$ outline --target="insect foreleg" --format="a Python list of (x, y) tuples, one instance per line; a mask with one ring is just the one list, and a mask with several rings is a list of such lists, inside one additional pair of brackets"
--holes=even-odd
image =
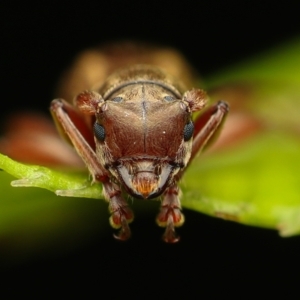
[(202, 150), (204, 146), (213, 141), (218, 135), (223, 124), (225, 120), (225, 117), (229, 111), (229, 107), (227, 103), (223, 101), (219, 101), (219, 102), (212, 106), (206, 111), (197, 118), (194, 123), (195, 129), (191, 157), (189, 162), (191, 162), (198, 152)]
[(184, 222), (184, 216), (181, 211), (181, 206), (179, 196), (180, 198), (180, 190), (176, 183), (167, 188), (163, 195), (163, 200), (162, 200), (160, 212), (157, 217), (157, 221), (158, 225), (162, 227), (166, 227), (165, 232), (163, 238), (165, 242), (174, 243), (179, 241), (179, 237), (175, 234), (175, 227), (181, 226)]
[(63, 100), (59, 99), (51, 101), (51, 112), (59, 127), (72, 143), (74, 147), (85, 163), (93, 179), (93, 182), (103, 182), (103, 194), (105, 199), (109, 201), (109, 209), (111, 213), (110, 223), (115, 228), (121, 228), (120, 234), (114, 237), (123, 240), (130, 238), (130, 230), (128, 225), (133, 219), (133, 214), (126, 202), (122, 197), (119, 187), (111, 181), (107, 172), (97, 158), (96, 154), (90, 145), (75, 126), (68, 113), (72, 113), (74, 119), (74, 114), (78, 114), (77, 117), (81, 117), (80, 116), (72, 106)]
[(69, 104), (63, 100), (59, 99), (56, 99), (51, 102), (51, 112), (55, 120), (59, 127), (63, 130), (63, 134), (69, 139), (76, 150), (85, 163), (93, 179), (93, 182), (104, 182), (108, 180), (107, 172), (102, 166), (98, 160), (96, 154), (86, 140), (78, 130), (69, 116), (67, 112), (70, 108), (75, 112), (74, 108)]

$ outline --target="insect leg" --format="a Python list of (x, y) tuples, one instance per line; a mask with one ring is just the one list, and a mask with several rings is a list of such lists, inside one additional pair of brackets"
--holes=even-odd
[(194, 135), (192, 150), (190, 161), (191, 162), (198, 152), (202, 150), (204, 146), (207, 146), (207, 144), (212, 142), (218, 135), (225, 120), (225, 117), (229, 110), (229, 107), (227, 103), (223, 101), (219, 101), (219, 102), (212, 106), (197, 118), (194, 123), (195, 128)]
[(121, 228), (118, 235), (114, 235), (115, 238), (121, 240), (126, 240), (130, 237), (131, 233), (128, 224), (132, 222), (133, 218), (133, 212), (128, 206), (127, 202), (122, 198), (120, 188), (119, 190), (118, 186), (111, 182), (103, 183), (104, 187), (103, 193), (105, 198), (109, 200), (109, 210), (111, 214), (110, 219), (110, 223), (112, 227), (117, 229)]
[(73, 114), (77, 111), (69, 104), (63, 100), (57, 99), (51, 102), (51, 112), (55, 120), (70, 140), (77, 151), (85, 163), (93, 179), (93, 182), (103, 182), (103, 192), (104, 196), (109, 202), (109, 209), (111, 213), (110, 222), (114, 228), (121, 228), (120, 235), (115, 237), (124, 241), (130, 237), (130, 230), (128, 224), (133, 218), (133, 214), (126, 202), (122, 197), (118, 186), (111, 182), (106, 170), (102, 166), (97, 158), (96, 154), (89, 144), (74, 124), (69, 115), (71, 109)]
[(158, 215), (156, 220), (159, 226), (166, 227), (165, 232), (163, 236), (164, 241), (170, 243), (174, 243), (179, 241), (179, 237), (175, 234), (175, 227), (181, 226), (184, 222), (184, 216), (181, 212), (181, 206), (179, 197), (180, 191), (179, 187), (175, 183), (169, 187), (167, 189), (164, 193), (160, 211)]
[[(72, 121), (75, 113), (79, 119), (80, 116), (76, 110), (69, 104), (63, 100), (57, 99), (51, 102), (51, 112), (55, 120), (64, 132), (63, 132), (71, 142), (85, 163), (93, 179), (93, 182), (103, 182), (103, 194), (109, 203), (109, 209), (111, 213), (110, 222), (114, 228), (121, 228), (120, 234), (114, 237), (124, 241), (130, 237), (130, 230), (128, 225), (133, 219), (133, 214), (126, 202), (121, 196), (121, 192), (117, 185), (111, 182), (107, 172), (97, 158), (96, 154), (89, 144)], [(71, 112), (73, 114), (72, 119), (68, 116)]]
[(51, 102), (50, 109), (54, 119), (58, 125), (59, 129), (63, 129), (63, 135), (67, 136), (78, 153), (85, 163), (93, 179), (93, 182), (104, 182), (108, 180), (107, 171), (103, 168), (101, 164), (98, 160), (96, 154), (93, 150), (90, 145), (77, 128), (69, 116), (69, 112), (79, 115), (73, 107), (65, 101), (60, 99), (56, 99)]
[[(216, 137), (220, 130), (221, 126), (224, 121), (225, 117), (229, 110), (228, 104), (220, 100), (217, 104), (211, 107), (203, 114), (198, 117), (195, 122), (195, 130), (191, 156), (190, 161), (194, 158), (197, 153), (202, 150), (207, 143)], [(176, 183), (168, 187), (163, 195), (163, 199), (160, 212), (157, 218), (158, 225), (166, 228), (163, 238), (166, 242), (173, 243), (177, 242), (179, 239), (175, 232), (175, 227), (181, 226), (184, 222), (184, 216), (181, 211), (181, 206), (179, 196), (180, 190)], [(174, 176), (174, 178), (177, 183), (183, 174), (185, 169)]]

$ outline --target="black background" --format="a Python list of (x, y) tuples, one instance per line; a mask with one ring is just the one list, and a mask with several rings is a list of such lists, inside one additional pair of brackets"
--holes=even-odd
[[(267, 5), (250, 2), (207, 1), (195, 2), (182, 1), (180, 5), (163, 2), (137, 1), (100, 1), (96, 4), (85, 0), (79, 5), (74, 3), (50, 2), (29, 3), (24, 1), (22, 5), (1, 2), (0, 39), (1, 120), (14, 110), (40, 110), (47, 113), (56, 81), (61, 73), (71, 62), (74, 56), (83, 49), (108, 41), (122, 39), (134, 39), (165, 44), (176, 47), (184, 53), (204, 77), (218, 70), (280, 44), (300, 34), (300, 22), (297, 8), (286, 2), (271, 2)], [(109, 236), (86, 247), (56, 258), (34, 261), (5, 270), (5, 277), (12, 291), (20, 290), (19, 283), (26, 283), (26, 289), (45, 294), (58, 291), (58, 287), (66, 288), (72, 294), (78, 290), (93, 291), (100, 295), (123, 295), (140, 297), (152, 294), (156, 297), (163, 295), (179, 295), (203, 297), (208, 293), (212, 295), (247, 295), (252, 292), (258, 293), (258, 287), (273, 291), (289, 282), (296, 282), (299, 274), (293, 274), (299, 267), (300, 237), (281, 239), (275, 231), (248, 227), (207, 217), (194, 212), (185, 211), (187, 222), (180, 231), (183, 240), (177, 245), (164, 245), (159, 238), (162, 231), (154, 226), (152, 218), (138, 221), (133, 239), (123, 244), (115, 241)]]

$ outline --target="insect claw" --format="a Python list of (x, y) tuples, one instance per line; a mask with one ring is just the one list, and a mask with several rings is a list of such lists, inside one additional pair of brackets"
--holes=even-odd
[(125, 217), (123, 216), (121, 219), (121, 228), (118, 234), (115, 234), (113, 235), (115, 239), (119, 240), (124, 241), (129, 239), (131, 235), (131, 231), (127, 221)]
[(131, 210), (127, 205), (125, 201), (120, 197), (118, 197), (118, 192), (117, 195), (116, 195), (110, 199), (110, 207), (109, 207), (111, 214), (110, 218), (110, 222), (111, 226), (117, 229), (120, 228), (120, 230), (118, 234), (113, 236), (117, 239), (124, 241), (128, 239), (131, 235), (131, 231), (129, 225), (128, 225), (133, 219), (133, 214)]
[(170, 215), (169, 215), (165, 232), (163, 236), (163, 240), (168, 243), (175, 243), (179, 241), (180, 239), (180, 237), (176, 234), (174, 226), (173, 217)]

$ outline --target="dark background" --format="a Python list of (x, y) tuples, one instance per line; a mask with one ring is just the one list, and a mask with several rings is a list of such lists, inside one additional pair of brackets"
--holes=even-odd
[[(173, 3), (142, 1), (116, 1), (92, 3), (84, 1), (79, 5), (53, 1), (49, 3), (42, 2), (33, 4), (25, 2), (21, 5), (0, 3), (0, 43), (1, 121), (14, 110), (40, 110), (46, 113), (59, 75), (71, 62), (74, 56), (83, 49), (108, 41), (122, 39), (136, 39), (149, 42), (156, 42), (176, 47), (183, 52), (201, 73), (204, 77), (218, 70), (280, 44), (300, 34), (300, 23), (298, 9), (285, 1), (272, 2), (268, 5), (248, 2), (208, 1), (182, 2), (179, 6)], [(27, 282), (27, 288), (44, 292), (56, 292), (59, 286), (69, 289), (70, 293), (85, 287), (86, 291), (94, 291), (103, 296), (103, 290), (112, 295), (142, 296), (147, 295), (184, 295), (192, 297), (192, 291), (197, 291), (197, 295), (202, 298), (205, 293), (224, 295), (248, 294), (257, 291), (258, 286), (273, 290), (300, 277), (292, 273), (299, 268), (300, 237), (281, 239), (275, 231), (253, 228), (207, 217), (195, 212), (185, 211), (187, 222), (180, 231), (183, 240), (177, 245), (165, 245), (160, 240), (161, 230), (153, 225), (152, 216), (134, 225), (135, 234), (133, 239), (124, 244), (116, 242), (109, 236), (79, 250), (54, 258), (29, 262), (5, 270), (5, 277), (15, 291), (19, 282)], [(111, 290), (107, 283), (116, 287)]]

